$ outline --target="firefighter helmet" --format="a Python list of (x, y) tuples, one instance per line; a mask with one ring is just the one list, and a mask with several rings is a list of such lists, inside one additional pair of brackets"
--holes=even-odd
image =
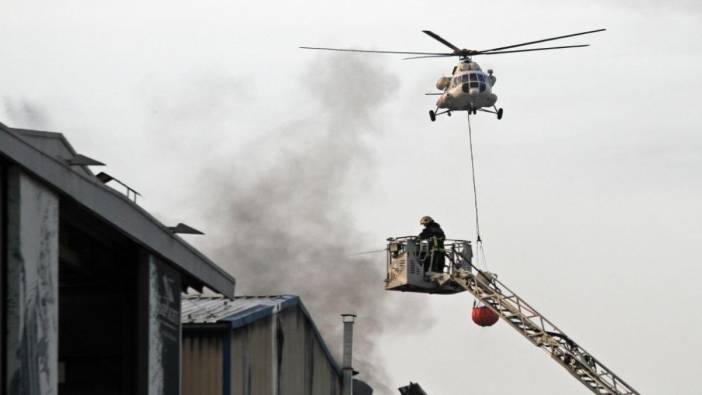
[(435, 221), (429, 216), (423, 216), (420, 220), (420, 225), (426, 225), (433, 222)]

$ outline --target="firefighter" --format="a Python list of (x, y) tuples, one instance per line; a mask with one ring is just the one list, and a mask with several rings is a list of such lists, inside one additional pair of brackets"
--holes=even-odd
[(428, 252), (423, 260), (424, 271), (430, 271), (440, 273), (444, 273), (445, 262), (444, 245), (445, 235), (439, 224), (430, 217), (428, 216), (423, 216), (420, 220), (420, 224), (424, 226), (424, 228), (418, 237), (421, 240), (426, 240), (428, 244), (429, 248)]

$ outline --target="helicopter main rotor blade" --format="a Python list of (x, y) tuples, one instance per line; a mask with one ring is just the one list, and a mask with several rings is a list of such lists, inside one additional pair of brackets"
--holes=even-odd
[(424, 33), (428, 35), (438, 41), (450, 48), (456, 53), (461, 52), (461, 49), (457, 47), (433, 32), (428, 30), (423, 30), (423, 34)]
[[(588, 44), (581, 44), (579, 45), (558, 46), (554, 47), (545, 47), (526, 49), (518, 50), (502, 51), (486, 52), (480, 51), (476, 51), (472, 56), (482, 55), (486, 55), (503, 54), (510, 53), (527, 52), (534, 51), (553, 50), (558, 49), (575, 48), (591, 46)], [(445, 54), (443, 55), (430, 55), (418, 56), (403, 58), (403, 60), (423, 59), (430, 58), (441, 58), (453, 56), (460, 56), (463, 54)]]
[(432, 55), (418, 56), (403, 58), (403, 60), (423, 59), (428, 58), (442, 58), (454, 56), (460, 56), (460, 54), (443, 54), (441, 55)]
[(570, 48), (587, 47), (591, 45), (587, 44), (583, 44), (581, 45), (571, 45), (567, 46), (549, 47), (536, 48), (516, 50), (503, 51), (487, 52), (480, 52), (475, 55), (489, 55), (500, 54), (513, 53), (524, 52), (537, 51), (550, 50)]
[(345, 49), (337, 48), (311, 47), (300, 46), (301, 49), (320, 50), (332, 51), (347, 52), (371, 53), (392, 54), (420, 55), (446, 56), (452, 56), (455, 54), (445, 53), (419, 52), (392, 51), (376, 50)]
[(490, 52), (519, 47), (528, 45), (550, 41), (571, 37), (588, 34), (604, 31), (607, 29), (599, 29), (595, 30), (577, 33), (571, 34), (555, 37), (539, 40), (518, 44), (512, 45), (496, 48), (485, 50), (481, 50), (480, 53), (483, 54)]

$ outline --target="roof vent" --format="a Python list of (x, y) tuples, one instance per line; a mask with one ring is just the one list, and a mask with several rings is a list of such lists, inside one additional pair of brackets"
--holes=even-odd
[(126, 189), (126, 194), (127, 198), (131, 200), (136, 204), (137, 196), (141, 196), (141, 194), (123, 182), (116, 178), (104, 172), (101, 172), (95, 176), (104, 184), (114, 181), (122, 186)]
[(67, 164), (70, 166), (105, 166), (105, 164), (96, 160), (81, 154), (76, 154), (73, 158), (66, 160)]
[(184, 234), (192, 234), (203, 235), (204, 233), (183, 223), (178, 223), (176, 226), (172, 227), (167, 227), (169, 231), (170, 231), (175, 234), (175, 233)]

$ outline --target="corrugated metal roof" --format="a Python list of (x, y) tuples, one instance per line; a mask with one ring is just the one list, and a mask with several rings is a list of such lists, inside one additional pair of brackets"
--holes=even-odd
[[(299, 298), (293, 295), (263, 296), (242, 296), (229, 299), (220, 295), (209, 295), (194, 294), (190, 295), (183, 295), (181, 306), (181, 323), (213, 323), (227, 321), (233, 324), (246, 325), (242, 321), (251, 321), (281, 310), (290, 305), (297, 305)], [(247, 317), (254, 319), (247, 320)], [(253, 315), (257, 317), (248, 317)]]
[(337, 373), (341, 375), (341, 369), (333, 357), (311, 316), (299, 297), (294, 295), (260, 296), (240, 296), (233, 299), (218, 295), (183, 294), (181, 304), (181, 324), (202, 324), (229, 323), (231, 329), (242, 327), (278, 312), (286, 308), (298, 306), (309, 322), (313, 332), (320, 344), (329, 362)]

